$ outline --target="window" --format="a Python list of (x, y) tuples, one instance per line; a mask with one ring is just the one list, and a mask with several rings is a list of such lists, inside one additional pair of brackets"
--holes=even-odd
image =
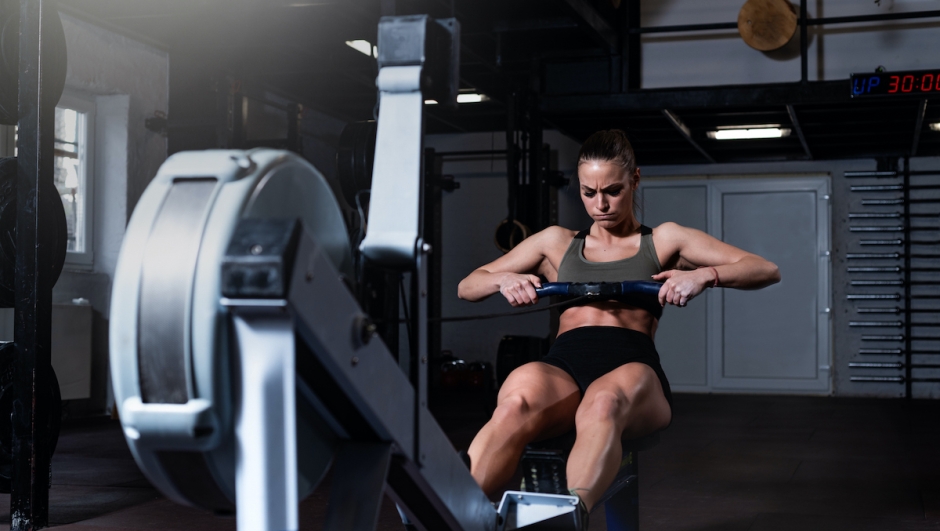
[[(92, 223), (93, 217), (90, 211), (92, 204), (93, 177), (94, 101), (66, 93), (62, 97), (55, 111), (54, 142), (54, 183), (64, 206), (68, 229), (66, 265), (80, 266), (92, 266)], [(9, 153), (16, 156), (16, 126), (0, 127), (0, 154)]]
[(55, 113), (54, 181), (65, 208), (68, 231), (67, 264), (91, 266), (93, 257), (92, 234), (93, 177), (94, 173), (93, 158), (94, 125), (95, 107), (93, 100), (79, 98), (66, 93), (61, 99)]
[(68, 231), (68, 262), (76, 264), (91, 264), (91, 237), (90, 194), (92, 175), (90, 140), (94, 137), (90, 134), (93, 117), (93, 104), (64, 98), (55, 112), (54, 180), (65, 209)]

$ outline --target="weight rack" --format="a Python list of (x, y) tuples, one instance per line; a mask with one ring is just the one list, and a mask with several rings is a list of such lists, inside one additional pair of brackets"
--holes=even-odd
[[(849, 328), (861, 331), (861, 342), (876, 344), (858, 351), (861, 361), (850, 362), (851, 382), (904, 384), (904, 397), (912, 398), (912, 383), (940, 383), (940, 377), (923, 371), (940, 369), (940, 333), (931, 331), (940, 327), (940, 267), (935, 265), (940, 256), (937, 250), (940, 239), (940, 171), (912, 171), (905, 156), (902, 169), (895, 171), (852, 171), (844, 173), (845, 178), (875, 180), (849, 186), (852, 193), (861, 195), (862, 211), (849, 213), (849, 232), (859, 235), (857, 244), (866, 249), (846, 254), (850, 290), (846, 298), (853, 303), (858, 316), (849, 322)], [(882, 185), (883, 179), (901, 180)]]

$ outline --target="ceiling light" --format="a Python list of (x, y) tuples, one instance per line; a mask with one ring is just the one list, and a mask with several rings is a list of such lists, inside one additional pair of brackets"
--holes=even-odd
[(779, 124), (763, 124), (761, 125), (725, 126), (719, 126), (716, 131), (708, 131), (706, 134), (708, 138), (718, 140), (759, 139), (780, 138), (789, 136), (791, 130), (787, 128), (781, 128)]
[(485, 101), (490, 101), (490, 97), (485, 94), (468, 93), (470, 94), (457, 94), (457, 103), (479, 103)]
[[(457, 103), (463, 104), (466, 103), (477, 103), (482, 102), (489, 101), (489, 97), (483, 94), (471, 93), (463, 93), (457, 95)], [(437, 105), (439, 102), (436, 100), (431, 99), (427, 99), (423, 102), (427, 105)]]
[(457, 95), (457, 103), (476, 103), (488, 101), (489, 97), (483, 94), (473, 93), (464, 93)]
[(365, 55), (373, 57), (377, 57), (377, 47), (371, 44), (368, 40), (357, 40), (345, 41), (346, 45)]
[(940, 122), (936, 122), (938, 123), (931, 123), (930, 122), (929, 127), (932, 131), (939, 132), (940, 132)]

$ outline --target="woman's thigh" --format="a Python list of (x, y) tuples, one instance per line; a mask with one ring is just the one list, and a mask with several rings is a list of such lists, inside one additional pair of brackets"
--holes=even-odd
[(559, 435), (573, 429), (576, 411), (581, 400), (580, 391), (577, 385), (568, 373), (557, 367), (539, 362), (532, 362), (515, 369), (507, 378), (499, 390), (497, 405), (497, 412), (501, 409), (525, 416), (528, 422), (533, 422), (540, 437), (550, 437)]
[(627, 438), (635, 438), (644, 436), (667, 427), (671, 421), (672, 415), (671, 408), (665, 397), (662, 385), (655, 371), (648, 364), (633, 362), (619, 367), (596, 380), (588, 387), (576, 415), (579, 429), (594, 422), (613, 421)]

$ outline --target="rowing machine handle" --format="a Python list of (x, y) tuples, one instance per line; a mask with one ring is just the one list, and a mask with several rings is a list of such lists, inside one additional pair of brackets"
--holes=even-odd
[[(608, 300), (619, 300), (630, 305), (646, 310), (657, 319), (661, 317), (663, 309), (659, 302), (658, 297), (662, 284), (657, 282), (649, 281), (625, 281), (621, 282), (571, 283), (546, 283), (535, 290), (539, 297), (558, 295), (563, 297), (574, 298), (579, 301)], [(579, 302), (583, 304), (587, 302)]]
[(658, 296), (662, 283), (650, 281), (625, 281), (617, 283), (608, 283), (604, 282), (594, 283), (575, 283), (565, 282), (545, 283), (535, 290), (539, 298), (550, 296), (596, 296), (619, 295), (635, 295)]

